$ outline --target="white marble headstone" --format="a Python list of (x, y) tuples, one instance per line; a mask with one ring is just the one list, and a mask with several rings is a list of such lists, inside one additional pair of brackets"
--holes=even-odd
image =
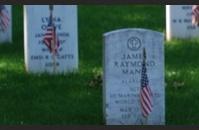
[[(104, 116), (107, 125), (158, 125), (165, 125), (165, 95), (164, 72), (164, 39), (163, 34), (158, 32), (144, 29), (122, 29), (120, 30), (113, 31), (104, 34), (104, 55), (103, 70), (104, 74), (103, 83), (103, 98)], [(140, 97), (141, 81), (141, 75), (143, 56), (143, 47), (146, 51), (146, 55), (147, 73), (149, 81), (149, 86), (151, 89), (153, 95), (152, 98), (152, 102), (153, 106), (152, 111), (147, 118), (147, 119), (142, 116)]]
[(13, 6), (9, 5), (0, 5), (0, 43), (8, 42), (12, 42), (12, 9), (11, 7)]
[(64, 73), (76, 71), (78, 68), (78, 39), (77, 16), (77, 5), (53, 5), (52, 15), (53, 19), (53, 23), (56, 27), (56, 31), (57, 43), (55, 47), (57, 51), (56, 50), (56, 54), (51, 52), (49, 46), (44, 42), (44, 38), (47, 33), (47, 28), (49, 24), (50, 14), (50, 10), (49, 5), (24, 5), (24, 36), (25, 44), (24, 42), (25, 56), (25, 62), (27, 71), (33, 73), (41, 73), (45, 72), (50, 73)]
[(192, 5), (166, 5), (166, 36), (167, 40), (171, 40), (173, 38), (185, 38), (185, 39), (197, 37), (199, 36), (199, 27), (192, 25)]

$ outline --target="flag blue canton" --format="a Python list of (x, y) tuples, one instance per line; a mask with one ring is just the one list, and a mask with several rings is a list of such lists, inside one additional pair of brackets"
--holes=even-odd
[(142, 74), (141, 78), (143, 79), (141, 79), (142, 83), (141, 81), (142, 85), (140, 86), (144, 87), (148, 86), (149, 80), (148, 82), (148, 77), (146, 71), (147, 71), (146, 67), (146, 63), (144, 61), (142, 64)]

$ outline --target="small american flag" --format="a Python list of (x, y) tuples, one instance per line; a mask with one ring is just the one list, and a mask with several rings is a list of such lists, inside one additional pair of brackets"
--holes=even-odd
[(145, 47), (143, 50), (143, 61), (142, 65), (141, 80), (141, 84), (140, 97), (141, 107), (141, 111), (143, 116), (146, 117), (152, 112), (152, 106), (153, 108), (152, 101), (152, 94), (151, 90), (149, 86), (149, 82), (147, 74), (146, 61), (146, 56)]
[[(53, 25), (52, 15), (51, 13), (49, 21), (46, 31), (46, 32), (44, 36), (44, 39), (43, 40), (45, 45), (47, 46), (51, 53), (53, 53), (57, 54), (59, 46), (60, 46), (59, 40), (56, 33), (56, 28), (54, 24)], [(54, 47), (54, 51), (53, 49)]]
[(199, 5), (193, 5), (192, 8), (192, 24), (198, 26), (199, 26)]
[(0, 5), (0, 27), (2, 31), (6, 31), (9, 25), (9, 22), (10, 20), (8, 16), (8, 11), (6, 9), (5, 5)]

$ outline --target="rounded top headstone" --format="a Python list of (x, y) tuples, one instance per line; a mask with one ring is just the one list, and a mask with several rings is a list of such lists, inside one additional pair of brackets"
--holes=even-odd
[(102, 35), (105, 37), (119, 33), (123, 33), (121, 34), (129, 32), (130, 34), (130, 32), (145, 33), (149, 32), (154, 34), (157, 35), (163, 36), (163, 34), (159, 32), (153, 30), (140, 28), (127, 28), (123, 29), (119, 29), (105, 33)]

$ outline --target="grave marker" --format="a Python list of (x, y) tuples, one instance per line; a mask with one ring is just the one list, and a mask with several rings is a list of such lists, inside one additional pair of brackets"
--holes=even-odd
[[(164, 39), (162, 33), (144, 29), (122, 29), (120, 30), (113, 31), (104, 34), (104, 57), (103, 70), (104, 74), (103, 85), (103, 107), (105, 120), (107, 125), (161, 125), (165, 124), (165, 106), (164, 63)], [(148, 87), (148, 93), (144, 93)]]
[(78, 69), (78, 47), (77, 24), (77, 5), (25, 5), (24, 20), (24, 36), (25, 44), (24, 42), (25, 54), (25, 62), (27, 71), (33, 73), (41, 73), (45, 72), (54, 74), (57, 73), (63, 73), (72, 72)]
[(166, 5), (166, 38), (167, 40), (171, 40), (173, 38), (186, 38), (186, 39), (190, 38), (194, 38), (199, 36), (199, 27), (192, 25), (192, 5)]

